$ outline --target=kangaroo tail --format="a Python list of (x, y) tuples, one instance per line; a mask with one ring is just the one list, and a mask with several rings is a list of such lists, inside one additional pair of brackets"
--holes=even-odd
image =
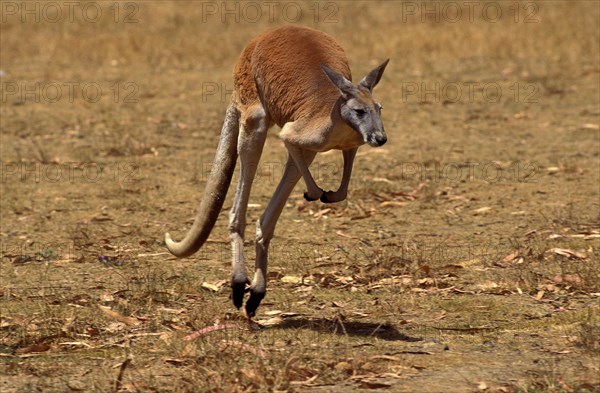
[(219, 142), (211, 171), (192, 227), (186, 235), (184, 239), (179, 242), (173, 241), (169, 233), (165, 233), (165, 243), (170, 252), (177, 257), (187, 257), (198, 251), (207, 239), (216, 221), (224, 203), (237, 161), (237, 143), (239, 131), (239, 113), (233, 99), (227, 110)]

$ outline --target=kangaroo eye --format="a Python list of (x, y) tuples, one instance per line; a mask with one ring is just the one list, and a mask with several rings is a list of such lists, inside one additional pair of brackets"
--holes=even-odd
[(355, 113), (359, 116), (361, 116), (365, 115), (366, 111), (363, 109), (354, 109)]

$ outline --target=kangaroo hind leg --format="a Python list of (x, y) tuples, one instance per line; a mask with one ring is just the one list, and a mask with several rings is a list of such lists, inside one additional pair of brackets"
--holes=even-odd
[[(269, 246), (275, 230), (276, 224), (290, 194), (301, 177), (301, 172), (297, 167), (291, 155), (288, 160), (282, 177), (273, 196), (270, 201), (264, 213), (257, 222), (256, 229), (256, 252), (255, 273), (251, 284), (250, 295), (245, 307), (247, 315), (250, 317), (254, 315), (266, 293), (267, 277), (268, 254)], [(309, 166), (313, 160), (316, 154), (315, 152), (305, 151), (301, 157), (303, 165)]]
[(268, 123), (266, 112), (260, 104), (255, 104), (242, 111), (238, 141), (238, 154), (240, 158), (240, 173), (233, 204), (229, 217), (229, 228), (232, 251), (232, 269), (231, 282), (233, 303), (238, 309), (242, 306), (246, 285), (250, 283), (245, 266), (243, 252), (245, 227), (248, 202), (252, 185), (261, 156), (267, 133)]

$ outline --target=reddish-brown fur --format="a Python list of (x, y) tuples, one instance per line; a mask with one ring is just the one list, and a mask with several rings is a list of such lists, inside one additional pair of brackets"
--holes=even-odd
[[(234, 69), (234, 82), (238, 107), (243, 114), (254, 105), (262, 103), (268, 116), (269, 124), (274, 123), (282, 127), (286, 122), (318, 117), (328, 117), (335, 102), (339, 97), (339, 92), (319, 67), (324, 64), (351, 80), (351, 73), (345, 53), (333, 38), (326, 34), (306, 27), (291, 25), (270, 30), (254, 38), (243, 51)], [(263, 90), (257, 91), (257, 85)]]
[[(247, 284), (250, 284), (250, 296), (246, 304), (247, 315), (252, 316), (266, 293), (266, 276), (269, 244), (273, 236), (277, 220), (296, 182), (303, 176), (308, 189), (304, 196), (309, 200), (320, 200), (325, 203), (338, 202), (346, 198), (355, 155), (358, 147), (365, 143), (380, 147), (387, 139), (380, 117), (380, 109), (371, 96), (372, 89), (380, 79), (388, 60), (372, 71), (356, 85), (351, 83), (351, 74), (344, 51), (333, 38), (319, 31), (299, 26), (287, 26), (265, 32), (254, 39), (245, 47), (234, 69), (234, 93), (227, 111), (212, 171), (192, 228), (181, 242), (174, 242), (168, 233), (164, 236), (167, 246), (172, 253), (181, 257), (190, 255), (198, 250), (206, 240), (223, 204), (238, 155), (241, 163), (240, 177), (230, 215), (230, 232), (233, 256), (231, 281), (233, 302), (238, 308), (242, 306)], [(268, 129), (273, 123), (282, 127), (279, 136), (290, 154), (282, 178), (265, 211), (257, 223), (256, 254), (254, 278), (249, 280), (243, 258), (244, 238), (248, 200)], [(337, 191), (323, 191), (316, 183), (308, 169), (317, 152), (331, 149), (343, 150), (344, 166), (341, 184)]]

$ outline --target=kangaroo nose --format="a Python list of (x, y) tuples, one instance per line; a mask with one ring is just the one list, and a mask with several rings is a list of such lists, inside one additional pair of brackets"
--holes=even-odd
[(378, 136), (376, 137), (376, 141), (378, 145), (379, 146), (380, 146), (384, 145), (387, 141), (387, 137), (384, 135), (380, 136)]

